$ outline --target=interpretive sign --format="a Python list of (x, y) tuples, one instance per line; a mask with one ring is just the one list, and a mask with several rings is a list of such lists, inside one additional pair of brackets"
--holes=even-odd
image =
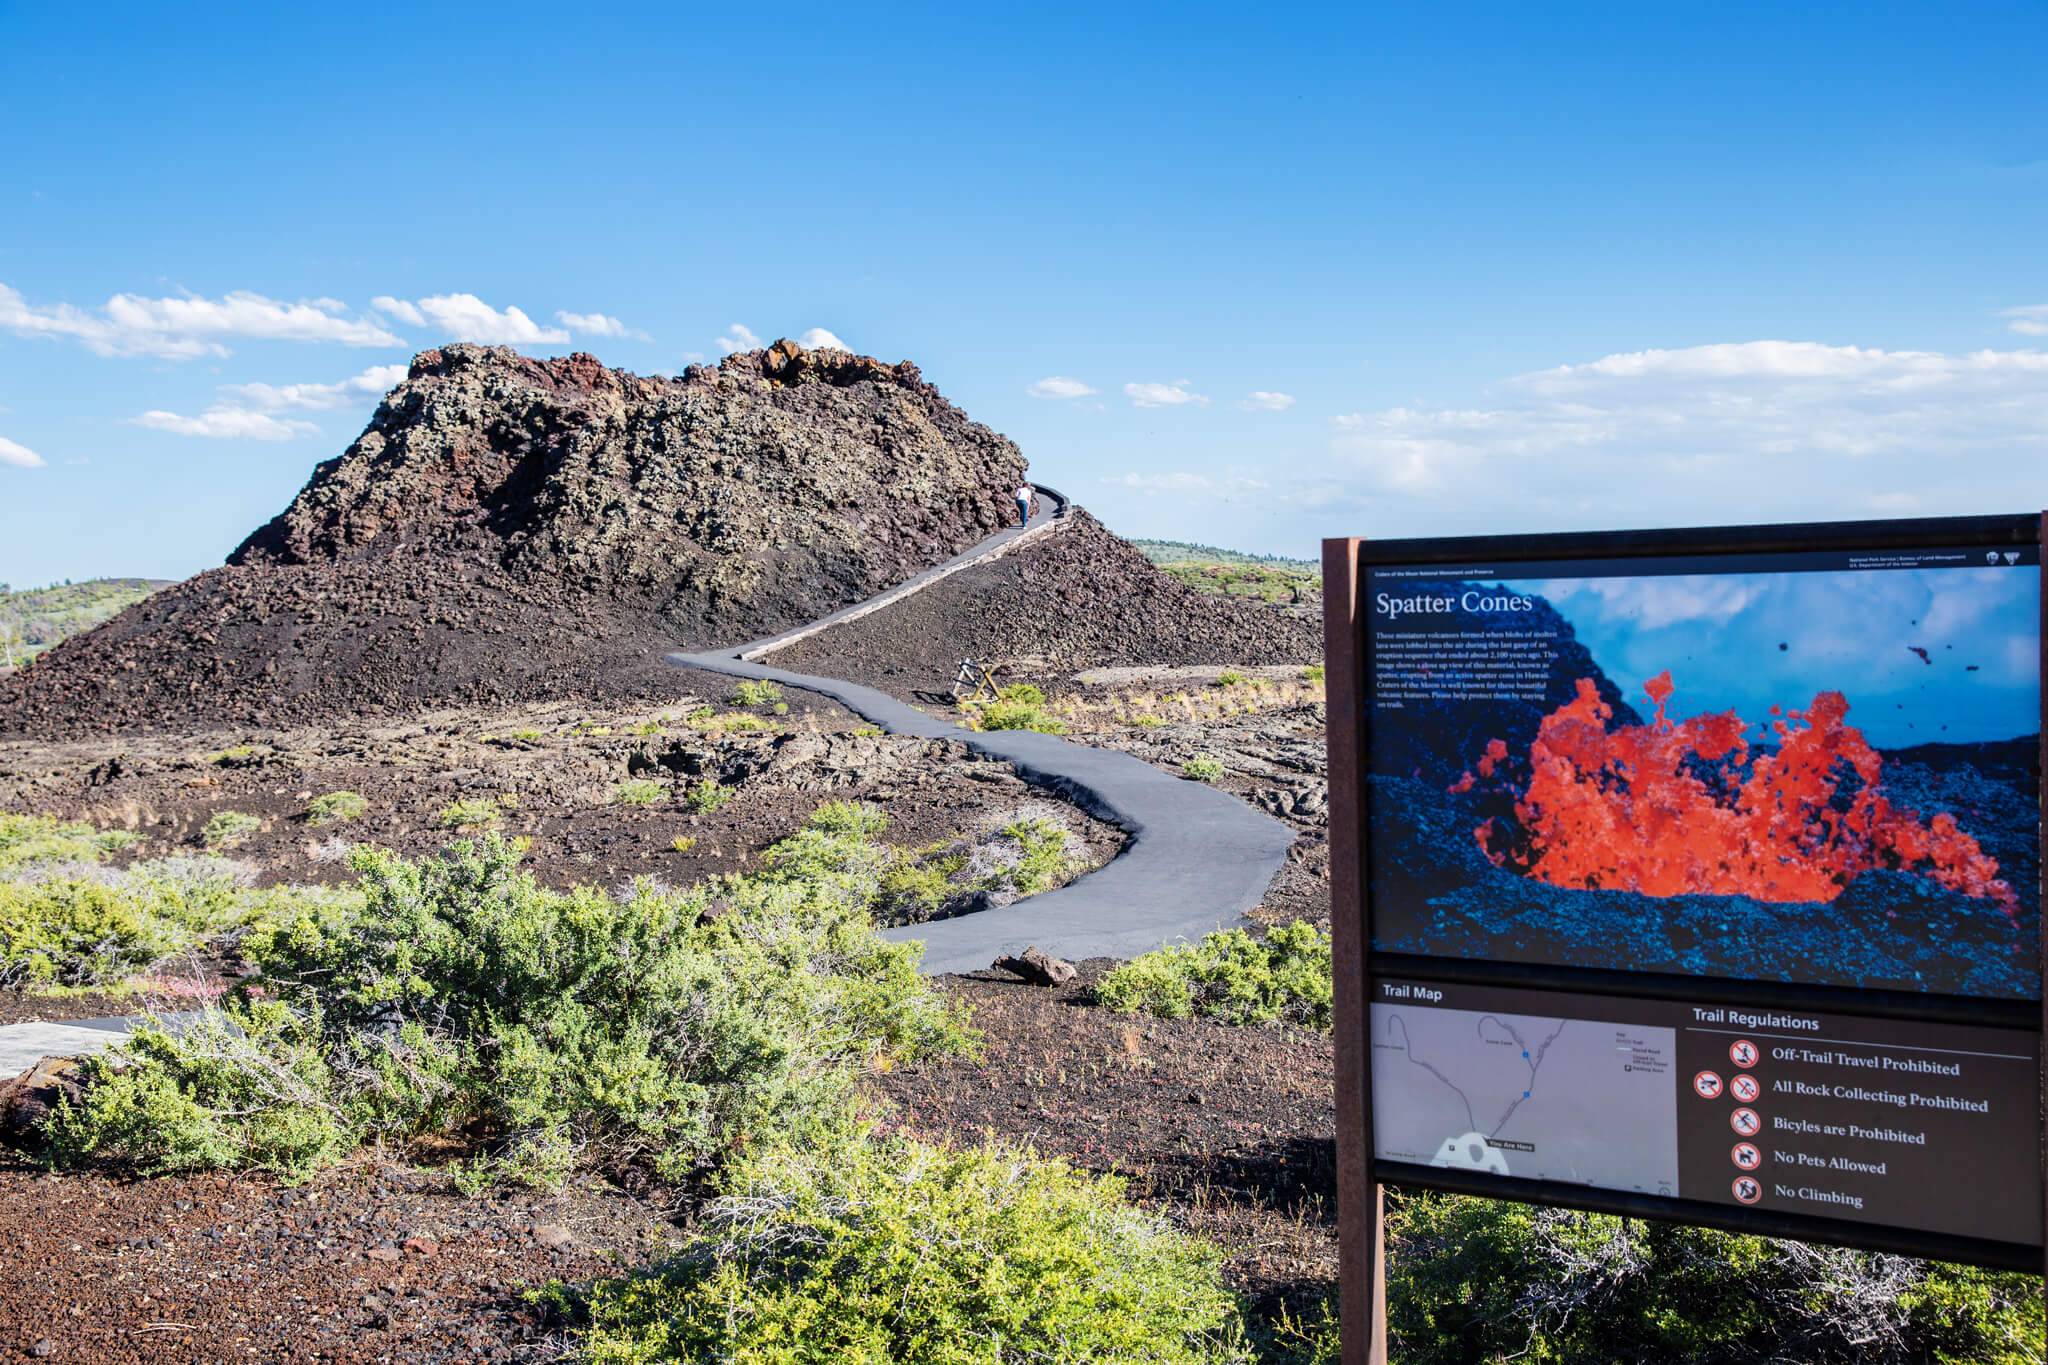
[(1340, 1146), (1347, 1285), (1377, 1283), (1377, 1182), (1451, 1189), (2006, 1266), (2041, 1266), (2044, 1221), (2042, 1102), (2042, 517), (2021, 517), (1325, 545)]

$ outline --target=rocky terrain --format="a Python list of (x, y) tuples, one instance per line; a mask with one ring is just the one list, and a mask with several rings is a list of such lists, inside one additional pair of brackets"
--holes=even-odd
[(782, 343), (667, 379), (609, 370), (587, 354), (540, 361), (503, 349), (458, 345), (422, 353), (349, 450), (320, 466), (290, 506), (237, 549), (226, 566), (167, 589), (0, 684), (0, 732), (58, 735), (180, 722), (285, 723), (441, 704), (498, 704), (565, 697), (661, 699), (676, 689), (657, 657), (667, 647), (751, 638), (874, 594), (1004, 525), (1025, 463), (1013, 443), (969, 419), (923, 380), (916, 367)]
[(1321, 656), (1320, 624), (1255, 601), (1199, 592), (1164, 573), (1084, 511), (1075, 509), (1059, 531), (1011, 554), (964, 570), (898, 603), (796, 642), (765, 660), (779, 667), (860, 681), (904, 697), (947, 686), (961, 657), (1011, 662), (1015, 676), (1057, 691), (1073, 672), (1101, 665), (1309, 663)]

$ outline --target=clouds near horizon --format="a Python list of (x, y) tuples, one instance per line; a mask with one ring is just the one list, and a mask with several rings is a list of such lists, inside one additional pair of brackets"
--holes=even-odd
[(326, 297), (287, 303), (248, 291), (233, 291), (216, 300), (198, 296), (152, 298), (119, 292), (95, 311), (65, 303), (33, 305), (18, 290), (0, 282), (0, 329), (21, 337), (68, 339), (101, 356), (143, 356), (178, 360), (231, 354), (225, 341), (239, 339), (337, 344), (354, 347), (403, 345), (400, 338), (372, 319), (349, 316), (346, 305)]

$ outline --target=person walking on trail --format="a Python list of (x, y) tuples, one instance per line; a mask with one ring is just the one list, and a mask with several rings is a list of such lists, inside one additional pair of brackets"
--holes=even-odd
[(1033, 499), (1033, 489), (1027, 482), (1019, 486), (1016, 491), (1016, 499), (1019, 515), (1019, 527), (1022, 528), (1028, 525)]

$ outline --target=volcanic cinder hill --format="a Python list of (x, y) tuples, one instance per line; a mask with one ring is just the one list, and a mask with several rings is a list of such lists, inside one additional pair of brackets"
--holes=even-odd
[[(246, 539), (223, 566), (164, 590), (89, 633), (67, 640), (17, 677), (0, 680), (0, 733), (54, 735), (173, 726), (289, 725), (392, 710), (561, 698), (666, 699), (690, 687), (660, 656), (669, 649), (754, 639), (870, 596), (975, 543), (1006, 522), (1026, 464), (1015, 444), (969, 418), (922, 378), (916, 366), (783, 343), (664, 379), (614, 371), (583, 354), (548, 361), (466, 344), (421, 353), (348, 450), (319, 466), (289, 507)], [(1069, 621), (1090, 602), (1129, 597), (1128, 573), (1097, 584), (1095, 538), (1072, 536), (1073, 582), (1046, 608)], [(1249, 609), (1193, 597), (1142, 565), (1134, 571), (1174, 590), (1160, 630), (1198, 638)], [(1021, 625), (1056, 634), (1059, 620)]]

